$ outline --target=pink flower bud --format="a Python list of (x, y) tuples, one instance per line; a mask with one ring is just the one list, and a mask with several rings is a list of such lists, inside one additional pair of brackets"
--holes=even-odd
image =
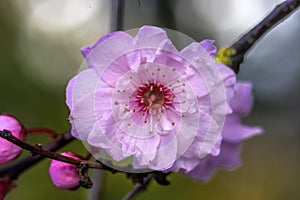
[[(80, 177), (75, 165), (70, 164), (55, 160), (52, 160), (51, 162), (49, 171), (53, 184), (57, 187), (61, 189), (71, 189), (69, 190), (77, 189), (79, 186)], [(61, 155), (77, 159), (80, 157), (71, 152), (63, 152), (65, 153), (61, 153)]]
[[(0, 131), (7, 130), (9, 130), (14, 136), (23, 141), (25, 141), (26, 137), (26, 132), (24, 128), (13, 116), (6, 114), (0, 114)], [(0, 164), (5, 164), (17, 158), (20, 154), (22, 150), (21, 148), (4, 139), (0, 138)]]

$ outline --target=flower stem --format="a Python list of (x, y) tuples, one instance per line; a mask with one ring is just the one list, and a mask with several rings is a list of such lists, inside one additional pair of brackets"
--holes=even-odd
[(43, 133), (48, 135), (53, 138), (56, 138), (57, 136), (57, 135), (56, 131), (52, 130), (53, 129), (43, 128), (28, 128), (30, 129), (26, 129), (26, 133), (28, 134), (39, 133)]

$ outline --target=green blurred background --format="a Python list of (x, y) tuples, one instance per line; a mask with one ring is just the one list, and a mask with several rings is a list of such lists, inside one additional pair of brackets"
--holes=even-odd
[[(284, 199), (295, 200), (300, 199), (300, 132), (300, 55), (300, 10), (286, 21), (272, 31), (249, 53), (245, 63), (241, 67), (239, 79), (253, 82), (256, 99), (256, 105), (251, 115), (244, 121), (250, 124), (258, 124), (264, 127), (266, 134), (251, 139), (245, 143), (242, 157), (245, 165), (232, 172), (219, 171), (210, 182), (205, 184), (193, 181), (181, 174), (172, 174), (169, 178), (172, 184), (166, 187), (160, 186), (153, 182), (147, 191), (140, 195), (138, 199), (170, 199), (251, 200), (279, 200)], [(68, 110), (65, 104), (65, 87), (69, 79), (76, 74), (83, 60), (79, 50), (83, 46), (93, 43), (100, 35), (110, 31), (111, 7), (109, 0), (0, 0), (0, 7), (0, 113), (5, 112), (13, 114), (27, 127), (47, 127), (61, 132), (71, 129), (67, 120)], [(228, 44), (258, 21), (280, 1), (271, 0), (141, 0), (127, 0), (125, 11), (125, 29), (137, 28), (144, 24), (156, 25), (177, 30), (190, 36), (199, 41), (205, 38), (214, 38), (218, 47)], [(7, 200), (52, 199), (76, 200), (87, 199), (87, 190), (81, 189), (75, 192), (59, 190), (53, 186), (48, 174), (49, 160), (45, 160), (20, 176), (16, 182), (17, 187), (7, 196)], [(120, 199), (134, 185), (122, 175), (113, 175), (104, 172), (102, 199)], [(75, 142), (63, 149), (80, 153), (86, 153), (80, 142)], [(49, 142), (50, 138), (33, 135), (28, 138), (29, 143)], [(22, 156), (29, 155), (24, 152)]]

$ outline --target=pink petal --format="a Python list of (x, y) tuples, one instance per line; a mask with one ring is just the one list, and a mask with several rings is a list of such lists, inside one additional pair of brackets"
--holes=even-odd
[(251, 109), (253, 105), (252, 86), (250, 83), (243, 82), (245, 83), (238, 82), (235, 86), (235, 94), (233, 98), (231, 99), (230, 104), (235, 113), (237, 113), (242, 116), (249, 114)]
[(76, 76), (71, 79), (68, 84), (66, 91), (66, 101), (69, 108), (72, 109), (73, 104), (76, 104), (77, 100), (83, 96), (93, 92), (96, 88), (96, 87), (99, 83), (99, 77), (94, 69), (88, 69), (81, 72)]
[(236, 167), (240, 165), (241, 161), (239, 157), (240, 147), (241, 147), (239, 143), (234, 143), (222, 142), (221, 153), (217, 156), (210, 156), (200, 160), (199, 164), (190, 172), (188, 173), (192, 178), (197, 180), (208, 181), (217, 169), (221, 167), (222, 168), (231, 169)]
[(105, 69), (114, 61), (119, 57), (133, 50), (133, 46), (132, 43), (133, 38), (131, 36), (124, 32), (116, 32), (118, 33), (112, 35), (101, 42), (97, 45), (89, 52), (87, 58), (86, 56), (87, 63), (89, 68), (95, 68), (98, 74), (100, 75), (102, 74), (104, 69)]
[(222, 135), (226, 141), (238, 142), (251, 137), (255, 135), (261, 134), (263, 130), (262, 129), (261, 127), (255, 126), (253, 127), (242, 124), (241, 120), (239, 116), (235, 114), (231, 114), (226, 117), (225, 123), (223, 128)]
[(101, 79), (111, 87), (115, 87), (116, 83), (120, 77), (130, 70), (130, 67), (128, 63), (128, 59), (126, 56), (128, 55), (125, 55), (118, 58), (117, 58), (104, 69)]
[(72, 124), (72, 132), (73, 136), (79, 138), (77, 139), (86, 140), (88, 136), (92, 130), (93, 127), (96, 122), (96, 114), (94, 108), (94, 94), (92, 93), (88, 95), (86, 95), (77, 100), (76, 104), (74, 104), (70, 114), (70, 121)]
[[(209, 92), (219, 90), (223, 88), (223, 80), (217, 67), (213, 59), (202, 46), (198, 43), (193, 42), (189, 45), (182, 50), (181, 50), (180, 54), (189, 62), (191, 67), (187, 67), (187, 73), (186, 78), (192, 86), (198, 96), (202, 96), (207, 94)], [(218, 92), (220, 96), (222, 92)]]
[(81, 49), (81, 53), (82, 53), (84, 57), (87, 57), (89, 53), (93, 50), (104, 41), (109, 38), (113, 36), (118, 34), (122, 34), (122, 32), (120, 31), (116, 31), (118, 32), (114, 32), (106, 34), (102, 36), (97, 40), (95, 44), (88, 46), (86, 46)]
[(166, 33), (163, 29), (157, 27), (151, 26), (144, 26), (140, 28), (137, 34), (134, 39), (134, 45), (135, 49), (146, 48), (154, 48), (156, 49), (163, 46), (160, 45), (166, 41), (164, 40), (169, 40)]
[(137, 148), (137, 149), (141, 152), (136, 155), (136, 159), (138, 163), (139, 166), (146, 166), (151, 162), (152, 162), (156, 155), (158, 150), (158, 146), (160, 143), (160, 138), (158, 135), (154, 135), (148, 138), (137, 138), (135, 144)]
[(73, 95), (74, 83), (77, 77), (76, 75), (75, 77), (74, 77), (69, 81), (67, 86), (66, 89), (66, 102), (67, 106), (71, 109), (72, 107), (73, 101), (72, 103)]
[(179, 157), (171, 168), (166, 171), (170, 172), (169, 171), (175, 172), (184, 171), (182, 172), (187, 173), (194, 169), (198, 164), (199, 163), (199, 159), (197, 158), (189, 158), (182, 156), (180, 157)]
[(165, 170), (169, 168), (173, 165), (176, 160), (177, 156), (177, 140), (174, 133), (169, 133), (169, 134), (163, 137), (161, 137), (161, 141), (159, 146), (157, 152), (156, 156), (152, 163), (151, 162), (148, 166), (152, 169), (154, 170), (158, 170), (162, 171)]
[(200, 44), (209, 54), (210, 55), (213, 57), (215, 57), (216, 53), (217, 53), (217, 49), (214, 44), (214, 42), (216, 41), (207, 39), (202, 41), (201, 40)]
[[(116, 161), (120, 161), (124, 159), (125, 159), (121, 146), (121, 144), (118, 139), (117, 135), (119, 131), (113, 120), (112, 115), (109, 115), (112, 117), (107, 117), (109, 118), (100, 124), (99, 122), (98, 122), (94, 124), (93, 129), (90, 133), (87, 139), (88, 143), (94, 147), (97, 148), (101, 148), (97, 150), (101, 153), (101, 149), (105, 149), (108, 154)], [(99, 153), (99, 158), (96, 157), (96, 159), (103, 159), (103, 154)], [(97, 154), (93, 154), (94, 156), (96, 155), (97, 157)]]

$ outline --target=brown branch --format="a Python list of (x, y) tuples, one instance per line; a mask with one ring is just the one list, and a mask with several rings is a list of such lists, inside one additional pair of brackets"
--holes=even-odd
[(130, 174), (134, 177), (131, 177), (132, 179), (137, 181), (136, 185), (133, 188), (129, 193), (127, 193), (123, 199), (124, 200), (130, 200), (132, 199), (141, 192), (147, 189), (147, 187), (152, 179), (156, 179), (155, 180), (158, 184), (163, 185), (165, 186), (170, 184), (170, 182), (166, 179), (167, 177), (170, 173), (166, 173), (158, 171), (154, 171), (150, 173), (138, 174)]
[(7, 130), (2, 130), (4, 131), (0, 131), (0, 137), (7, 140), (23, 149), (30, 151), (33, 155), (38, 155), (52, 159), (54, 159), (60, 161), (78, 166), (82, 165), (83, 162), (87, 168), (91, 168), (102, 169), (106, 168), (99, 162), (94, 162), (86, 160), (76, 159), (59, 154), (42, 148), (41, 145), (36, 145), (34, 146), (20, 140), (14, 136), (13, 136), (11, 132)]
[[(28, 156), (12, 164), (7, 166), (0, 169), (0, 177), (4, 177), (2, 176), (8, 175), (11, 180), (16, 180), (19, 176), (22, 173), (27, 169), (36, 164), (40, 161), (44, 159), (45, 157), (38, 155), (34, 156)], [(45, 150), (52, 151), (56, 151), (61, 148), (68, 144), (74, 140), (70, 132), (65, 132), (67, 133), (60, 134), (57, 136), (55, 140), (48, 144), (45, 148)]]
[(137, 183), (130, 192), (126, 194), (122, 200), (130, 200), (132, 199), (141, 192), (145, 190), (149, 184), (152, 179), (153, 177), (154, 179), (155, 174), (153, 173), (145, 177), (144, 178), (142, 183)]
[(239, 72), (239, 67), (242, 62), (243, 62), (245, 54), (249, 51), (252, 46), (266, 33), (276, 26), (277, 25), (282, 22), (300, 6), (300, 0), (288, 0), (276, 6), (274, 10), (268, 15), (259, 23), (253, 28), (248, 32), (242, 36), (233, 44), (229, 47), (229, 48), (233, 50), (234, 53), (230, 55), (230, 63), (224, 63), (229, 66), (237, 73)]
[[(106, 170), (114, 173), (118, 172), (126, 174), (134, 180), (134, 177), (143, 178), (147, 175), (152, 173), (156, 173), (158, 177), (162, 177), (164, 173), (156, 171), (151, 172), (143, 174), (130, 173), (126, 173), (124, 169), (124, 171), (117, 170), (99, 162), (99, 161), (95, 162), (87, 160), (81, 159), (76, 159), (69, 157), (53, 152), (54, 151), (63, 146), (74, 139), (69, 132), (59, 135), (56, 140), (49, 144), (46, 148), (42, 148), (41, 144), (37, 144), (34, 146), (20, 140), (14, 136), (13, 136), (11, 132), (7, 130), (2, 130), (4, 131), (0, 131), (0, 137), (20, 147), (21, 148), (31, 152), (33, 156), (27, 157), (20, 161), (14, 164), (1, 169), (0, 170), (0, 177), (4, 175), (9, 174), (11, 179), (16, 179), (21, 172), (23, 172), (22, 167), (24, 170), (37, 162), (41, 159), (46, 157), (52, 159), (71, 164), (75, 165), (79, 168), (90, 168)], [(10, 174), (10, 171), (14, 171), (15, 174)], [(17, 173), (15, 171), (14, 168), (18, 168)]]

